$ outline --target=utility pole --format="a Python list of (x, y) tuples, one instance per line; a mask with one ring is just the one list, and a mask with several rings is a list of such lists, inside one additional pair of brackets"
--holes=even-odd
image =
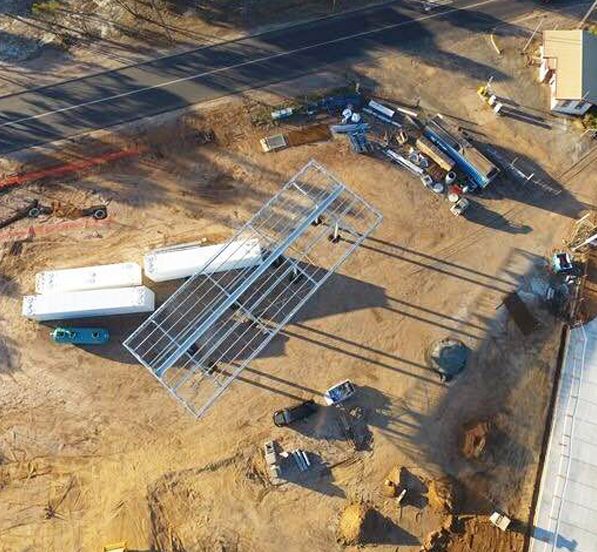
[(529, 39), (523, 48), (521, 53), (524, 54), (526, 50), (531, 43), (536, 34), (543, 23), (545, 19), (541, 18), (538, 23), (535, 29), (531, 35)]
[(597, 0), (595, 0), (584, 16), (583, 18), (580, 22), (577, 28), (582, 28), (584, 25), (586, 21), (590, 16), (594, 10), (597, 6)]

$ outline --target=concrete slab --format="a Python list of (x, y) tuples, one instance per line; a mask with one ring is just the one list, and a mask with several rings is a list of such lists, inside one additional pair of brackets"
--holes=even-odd
[(552, 552), (566, 550), (573, 552), (597, 552), (597, 348), (597, 318), (587, 325), (573, 329), (570, 333), (564, 360), (549, 444), (542, 479), (529, 552)]

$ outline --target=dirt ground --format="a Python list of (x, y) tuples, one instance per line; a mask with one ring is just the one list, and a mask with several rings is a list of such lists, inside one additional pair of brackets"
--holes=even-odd
[[(0, 405), (0, 551), (99, 549), (105, 543), (126, 539), (132, 551), (330, 551), (374, 547), (381, 551), (418, 551), (429, 534), (449, 525), (448, 552), (522, 552), (559, 343), (560, 323), (548, 314), (542, 303), (548, 275), (544, 261), (576, 219), (595, 203), (597, 187), (585, 147), (562, 121), (540, 112), (549, 128), (491, 115), (474, 94), (480, 73), (443, 65), (436, 58), (407, 53), (380, 56), (373, 64), (350, 67), (350, 73), (383, 97), (409, 102), (418, 96), (425, 112), (441, 111), (462, 122), (503, 159), (518, 158), (522, 168), (539, 176), (524, 185), (507, 171), (478, 202), (475, 218), (452, 217), (447, 205), (408, 174), (382, 161), (354, 154), (342, 138), (265, 155), (258, 150), (258, 139), (271, 130), (250, 124), (253, 104), (241, 99), (219, 102), (185, 115), (177, 126), (147, 127), (143, 137), (152, 150), (72, 180), (28, 186), (29, 192), (78, 203), (109, 201), (109, 222), (62, 230), (53, 217), (38, 223), (49, 230), (18, 241), (5, 233), (0, 256)], [(126, 354), (120, 343), (138, 324), (141, 317), (120, 317), (97, 321), (111, 330), (113, 342), (102, 348), (59, 347), (48, 340), (49, 327), (20, 317), (20, 296), (33, 292), (34, 274), (41, 270), (120, 261), (142, 262), (144, 252), (159, 246), (202, 240), (213, 244), (226, 238), (311, 157), (315, 158), (385, 214), (382, 226), (199, 422), (190, 417), (142, 367)], [(474, 36), (457, 48), (462, 60), (474, 50), (478, 63), (504, 74), (494, 85), (519, 104), (542, 110), (538, 84), (522, 84), (532, 73), (516, 50), (525, 33), (504, 33), (502, 43), (512, 51), (496, 59), (484, 36)], [(324, 389), (348, 377), (359, 387), (343, 418), (336, 409), (326, 409), (292, 429), (274, 427), (271, 412), (311, 396), (320, 403)], [(316, 469), (276, 486), (269, 481), (261, 447), (270, 438), (286, 449), (302, 448), (314, 455)], [(449, 335), (463, 341), (472, 351), (466, 370), (449, 384), (442, 383), (424, 360), (430, 344)], [(337, 530), (343, 510), (353, 503), (366, 503), (374, 512), (374, 527), (357, 546), (338, 543)], [(427, 504), (431, 482), (449, 474), (463, 490), (455, 520)], [(505, 295), (516, 289), (542, 326), (525, 338), (501, 305)], [(482, 454), (462, 454), (463, 429), (491, 420)], [(401, 507), (382, 491), (385, 477), (398, 466), (408, 495)], [(516, 519), (515, 530), (504, 535), (488, 523), (488, 515), (497, 509)], [(261, 101), (310, 87), (305, 80), (277, 87)], [(461, 95), (437, 93), (431, 82), (460, 89)], [(203, 144), (196, 131), (214, 129), (215, 142)], [(153, 286), (162, 302), (177, 284)], [(347, 72), (338, 69), (328, 80), (344, 80)], [(24, 220), (12, 226), (10, 231), (28, 228)]]

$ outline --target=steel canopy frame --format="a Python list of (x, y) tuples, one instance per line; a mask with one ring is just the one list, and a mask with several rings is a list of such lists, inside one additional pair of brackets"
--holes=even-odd
[(331, 175), (323, 166), (312, 160), (300, 171), (247, 222), (207, 264), (224, 262), (249, 240), (258, 239), (262, 250), (262, 261), (255, 266), (218, 273), (193, 275), (157, 310), (125, 340), (124, 345), (194, 416), (201, 417), (241, 372), (271, 341), (318, 289), (377, 227), (383, 219), (381, 213)]

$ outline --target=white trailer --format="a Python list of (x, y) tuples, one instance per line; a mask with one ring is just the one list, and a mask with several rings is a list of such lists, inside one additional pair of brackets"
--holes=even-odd
[(57, 293), (98, 289), (140, 286), (142, 282), (142, 274), (141, 267), (135, 262), (122, 263), (67, 269), (39, 272), (35, 278), (35, 292), (39, 294)]
[(40, 295), (24, 296), (22, 306), (22, 315), (28, 318), (39, 321), (55, 320), (137, 313), (152, 312), (155, 307), (155, 295), (151, 290), (143, 286), (132, 287), (55, 293)]
[[(205, 246), (193, 244), (182, 245), (172, 248), (152, 251), (146, 254), (144, 258), (145, 275), (154, 282), (160, 282), (188, 277), (197, 273), (208, 274), (259, 265), (262, 261), (262, 253), (258, 238), (228, 242), (221, 244)], [(214, 262), (210, 262), (217, 254), (218, 256)]]

